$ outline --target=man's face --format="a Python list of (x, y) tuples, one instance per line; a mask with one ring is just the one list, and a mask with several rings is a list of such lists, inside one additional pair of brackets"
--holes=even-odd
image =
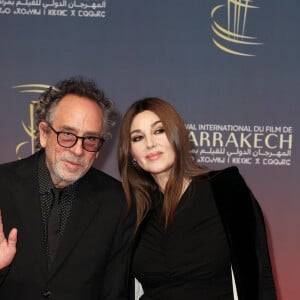
[[(48, 124), (42, 121), (39, 125), (40, 135), (40, 145), (45, 148), (46, 158), (46, 163), (50, 173), (54, 185), (58, 187), (63, 187), (72, 184), (84, 175), (90, 168), (97, 157), (99, 152), (89, 152), (82, 147), (82, 140), (78, 139), (77, 143), (72, 148), (64, 148), (57, 143), (57, 134), (46, 125)], [(101, 108), (94, 102), (88, 98), (70, 94), (62, 98), (55, 109), (51, 126), (57, 131), (69, 132), (79, 136), (101, 136), (103, 125), (103, 116)]]

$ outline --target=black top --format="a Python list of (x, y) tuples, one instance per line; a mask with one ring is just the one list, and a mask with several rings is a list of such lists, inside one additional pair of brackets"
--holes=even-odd
[(152, 299), (161, 300), (200, 300), (233, 300), (229, 250), (225, 234), (213, 196), (209, 182), (205, 180), (193, 181), (182, 197), (176, 211), (175, 218), (170, 226), (166, 231), (162, 226), (160, 214), (162, 206), (163, 196), (160, 192), (155, 198), (156, 204), (150, 212), (141, 229), (133, 260), (133, 274), (142, 284), (144, 295), (139, 299), (148, 300)]

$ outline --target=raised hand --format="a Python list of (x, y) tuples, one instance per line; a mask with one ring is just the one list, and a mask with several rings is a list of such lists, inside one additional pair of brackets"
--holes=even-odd
[(10, 232), (7, 239), (6, 238), (3, 229), (3, 225), (1, 211), (0, 212), (0, 270), (10, 265), (16, 253), (17, 233), (17, 229), (13, 228)]

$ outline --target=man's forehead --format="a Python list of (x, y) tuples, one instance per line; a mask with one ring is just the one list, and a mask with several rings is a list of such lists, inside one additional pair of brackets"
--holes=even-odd
[(97, 103), (87, 98), (81, 97), (75, 95), (71, 95), (71, 97), (64, 97), (59, 103), (54, 113), (53, 120), (53, 124), (61, 128), (77, 131), (100, 133), (102, 129), (103, 125), (103, 116), (101, 108), (99, 107)]

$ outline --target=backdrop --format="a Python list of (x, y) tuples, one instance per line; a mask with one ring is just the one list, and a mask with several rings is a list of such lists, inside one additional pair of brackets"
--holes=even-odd
[[(189, 131), (194, 153), (200, 164), (219, 169), (232, 165), (237, 165), (262, 206), (268, 229), (272, 260), (280, 299), (298, 300), (300, 296), (300, 260), (299, 177), (297, 170), (300, 158), (299, 145), (300, 34), (299, 1), (229, 0), (129, 0), (100, 1), (74, 0), (0, 0), (0, 34), (1, 38), (0, 57), (0, 123), (1, 163), (28, 156), (34, 151), (32, 134), (34, 130), (33, 105), (39, 93), (59, 80), (74, 75), (82, 75), (95, 80), (117, 104), (121, 117), (127, 107), (135, 100), (148, 96), (158, 96), (171, 102), (181, 114)], [(114, 133), (114, 139), (105, 144), (96, 166), (117, 178), (116, 149), (117, 126)]]

